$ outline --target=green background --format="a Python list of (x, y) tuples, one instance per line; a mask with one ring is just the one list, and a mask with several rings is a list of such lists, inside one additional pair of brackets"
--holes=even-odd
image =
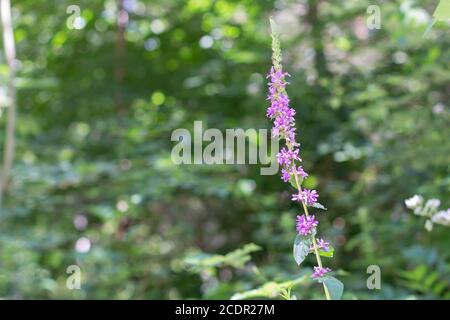
[[(229, 298), (234, 294), (266, 285), (262, 297), (277, 298), (274, 282), (290, 281), (309, 273), (314, 261), (311, 257), (298, 269), (292, 255), (296, 216), (300, 208), (290, 201), (290, 187), (282, 183), (278, 175), (261, 177), (258, 165), (172, 165), (170, 133), (177, 128), (192, 129), (194, 120), (201, 120), (207, 128), (271, 128), (265, 116), (267, 90), (265, 77), (272, 60), (268, 17), (273, 15), (279, 26), (285, 69), (292, 75), (288, 91), (295, 109), (304, 165), (311, 175), (304, 185), (319, 190), (321, 203), (329, 209), (319, 214), (320, 235), (335, 245), (335, 258), (323, 258), (326, 265), (333, 268), (345, 286), (345, 299), (450, 299), (449, 228), (440, 225), (427, 233), (423, 220), (407, 211), (402, 201), (416, 193), (441, 199), (443, 209), (450, 207), (450, 114), (449, 23), (439, 21), (424, 38), (423, 34), (439, 1), (344, 1), (194, 0), (124, 1), (129, 20), (122, 35), (117, 22), (118, 1), (65, 1), (12, 0), (14, 33), (20, 66), (16, 82), (18, 92), (17, 145), (11, 184), (5, 196), (0, 217), (0, 298), (103, 298), (122, 299)], [(324, 298), (321, 287), (306, 278), (291, 289), (298, 299)], [(378, 3), (381, 10), (381, 30), (366, 30), (367, 6)], [(81, 269), (81, 290), (68, 290), (66, 267), (77, 264)], [(378, 265), (381, 269), (381, 290), (367, 290), (367, 266)], [(68, 29), (68, 5), (79, 5), (84, 23), (83, 29)], [(2, 53), (0, 69), (0, 97), (5, 97), (8, 68)], [(249, 256), (246, 251), (220, 257), (249, 243), (261, 247)], [(92, 243), (87, 253), (76, 249), (76, 242), (85, 236)], [(3, 147), (6, 114), (0, 116), (0, 142)], [(74, 219), (88, 221), (87, 227), (74, 225)]]

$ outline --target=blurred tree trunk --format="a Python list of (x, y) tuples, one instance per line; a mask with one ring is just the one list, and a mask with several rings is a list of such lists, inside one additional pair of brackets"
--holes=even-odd
[(7, 187), (14, 158), (15, 140), (16, 107), (16, 90), (15, 86), (16, 66), (16, 60), (15, 45), (13, 31), (10, 0), (0, 0), (0, 10), (3, 35), (3, 43), (5, 55), (9, 67), (8, 92), (9, 97), (8, 102), (8, 106), (6, 130), (3, 166), (0, 178), (0, 210), (3, 195)]
[(311, 27), (311, 32), (313, 44), (313, 48), (315, 52), (314, 61), (314, 65), (317, 73), (318, 79), (328, 76), (329, 72), (325, 55), (324, 51), (323, 36), (323, 24), (320, 20), (319, 13), (319, 4), (320, 0), (308, 0), (308, 13), (307, 18), (309, 23)]

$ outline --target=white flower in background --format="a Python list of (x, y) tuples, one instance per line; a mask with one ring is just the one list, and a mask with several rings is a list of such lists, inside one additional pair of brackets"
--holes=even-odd
[(435, 223), (447, 226), (450, 226), (450, 209), (446, 209), (448, 210), (442, 210), (437, 212), (432, 218), (432, 222)]
[(416, 208), (414, 213), (422, 216), (426, 216), (431, 218), (436, 212), (438, 209), (440, 205), (440, 200), (438, 199), (432, 198), (434, 199), (429, 199), (426, 203), (423, 209), (421, 208)]
[(437, 209), (440, 205), (440, 200), (438, 199), (432, 198), (434, 199), (429, 199), (426, 204), (425, 207), (428, 208), (433, 209)]
[(423, 216), (427, 217), (424, 228), (428, 231), (432, 231), (433, 227), (433, 224), (438, 224), (446, 226), (450, 226), (450, 209), (438, 211), (441, 204), (441, 200), (434, 198), (427, 200), (423, 207), (424, 199), (421, 195), (415, 195), (410, 198), (405, 200), (405, 204), (407, 208), (412, 209), (415, 215)]
[(427, 219), (425, 223), (425, 226), (424, 226), (426, 230), (430, 232), (431, 230), (432, 232), (433, 226), (433, 222), (431, 220)]
[(407, 208), (411, 209), (415, 209), (420, 206), (422, 205), (423, 201), (424, 200), (422, 196), (418, 195), (414, 195), (414, 196), (410, 198), (405, 200), (405, 204)]

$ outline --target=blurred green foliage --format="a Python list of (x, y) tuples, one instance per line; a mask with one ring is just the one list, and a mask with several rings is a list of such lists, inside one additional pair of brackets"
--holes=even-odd
[[(291, 245), (295, 236), (294, 219), (298, 209), (289, 202), (290, 195), (278, 176), (261, 176), (257, 165), (172, 165), (170, 133), (177, 128), (192, 129), (194, 119), (211, 128), (268, 128), (265, 75), (271, 65), (268, 17), (273, 14), (281, 34), (285, 69), (292, 75), (288, 92), (295, 106), (305, 168), (312, 174), (305, 184), (320, 191), (320, 201), (329, 209), (319, 214), (321, 236), (334, 243), (335, 257), (324, 262), (338, 272), (346, 287), (344, 299), (450, 298), (449, 231), (439, 225), (430, 234), (404, 209), (403, 200), (416, 193), (441, 199), (444, 206), (450, 207), (450, 66), (449, 23), (438, 22), (426, 36), (422, 36), (438, 1), (380, 1), (381, 30), (368, 30), (365, 23), (369, 1), (251, 0), (123, 0), (128, 19), (121, 44), (117, 16), (118, 0), (76, 1), (82, 12), (76, 29), (69, 29), (67, 9), (74, 1), (25, 0), (13, 3), (14, 31), (20, 68), (17, 81), (18, 93), (17, 155), (14, 163), (13, 180), (5, 197), (0, 217), (0, 298), (100, 298), (129, 299), (213, 298), (250, 297), (277, 297), (295, 295), (298, 299), (323, 298), (320, 286), (310, 283), (307, 266), (299, 270), (292, 256)], [(381, 290), (366, 289), (366, 267), (379, 264), (382, 274)], [(67, 266), (80, 265), (82, 290), (66, 289)], [(5, 98), (7, 67), (2, 56), (0, 68), (0, 101)], [(3, 147), (5, 118), (5, 113), (0, 118), (0, 141)], [(226, 254), (252, 242), (262, 249), (251, 254), (257, 246)]]

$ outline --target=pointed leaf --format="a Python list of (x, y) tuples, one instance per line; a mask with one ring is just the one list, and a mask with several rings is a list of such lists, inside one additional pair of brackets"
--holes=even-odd
[(321, 204), (317, 202), (316, 202), (311, 206), (318, 209), (326, 210), (328, 209)]
[(328, 251), (324, 251), (323, 249), (319, 249), (319, 255), (323, 257), (327, 257), (332, 258), (334, 255), (334, 247), (330, 246)]
[(433, 12), (433, 17), (438, 21), (445, 21), (449, 19), (450, 19), (450, 2), (445, 0), (440, 0), (438, 5), (434, 13)]
[(294, 242), (293, 253), (295, 260), (299, 266), (310, 252), (310, 247), (312, 244), (312, 240), (311, 236), (307, 236), (307, 237), (299, 235), (297, 235)]
[(342, 282), (335, 278), (331, 276), (328, 276), (323, 279), (323, 282), (327, 288), (330, 294), (330, 296), (332, 300), (340, 300), (342, 296), (344, 288), (344, 286)]

